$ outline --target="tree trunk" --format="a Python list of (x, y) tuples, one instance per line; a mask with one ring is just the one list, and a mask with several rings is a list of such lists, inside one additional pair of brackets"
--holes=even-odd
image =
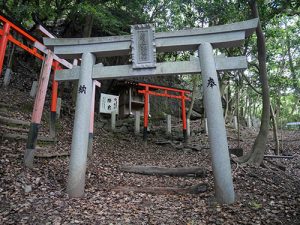
[(90, 15), (86, 15), (85, 20), (85, 22), (83, 30), (83, 37), (90, 37), (92, 32), (93, 23), (94, 19), (93, 15), (89, 14)]
[(224, 120), (226, 125), (226, 121), (229, 109), (229, 103), (230, 99), (229, 101), (230, 96), (229, 95), (229, 90), (228, 92), (229, 89), (229, 85), (231, 84), (228, 84), (227, 91), (227, 93), (224, 94), (224, 96), (226, 103), (224, 114)]
[(270, 103), (271, 120), (272, 118), (273, 128), (273, 136), (275, 143), (275, 151), (274, 151), (276, 155), (279, 155), (280, 152), (279, 145), (280, 147), (279, 143), (278, 134), (278, 130), (276, 118), (272, 105)]
[[(298, 80), (296, 75), (295, 68), (293, 64), (293, 58), (291, 52), (291, 43), (290, 38), (288, 32), (286, 32), (287, 45), (288, 59), (289, 66), (292, 78), (293, 78), (293, 87), (296, 95), (294, 96), (299, 96), (300, 92), (300, 88), (298, 84)], [(298, 104), (299, 104), (299, 98), (296, 97), (295, 103), (290, 114), (292, 116), (294, 114)]]
[(291, 52), (291, 43), (290, 38), (288, 32), (286, 32), (287, 45), (288, 59), (290, 70), (293, 80), (293, 87), (297, 96), (298, 95), (300, 94), (300, 87), (298, 85), (298, 80), (296, 75), (295, 68), (293, 64), (293, 58)]
[(238, 137), (238, 148), (240, 148), (240, 113), (239, 115), (240, 111), (239, 113), (240, 97), (240, 81), (237, 81), (237, 101), (236, 105), (237, 104), (236, 108), (237, 112), (236, 111), (237, 117), (237, 121)]
[[(251, 111), (253, 101), (251, 97), (249, 97), (248, 104), (248, 116), (251, 118), (253, 118), (253, 114), (252, 116)], [(250, 91), (250, 89), (248, 88), (249, 93)]]
[[(257, 41), (258, 54), (259, 68), (259, 75), (262, 86), (262, 95), (263, 105), (260, 130), (258, 136), (257, 136), (251, 151), (250, 153), (240, 159), (242, 162), (246, 162), (252, 164), (256, 166), (260, 166), (263, 160), (264, 154), (267, 144), (267, 138), (269, 129), (270, 111), (270, 107), (269, 88), (267, 75), (266, 62), (266, 53), (265, 38), (262, 29), (260, 20), (256, 29)], [(257, 5), (255, 0), (249, 2), (249, 4), (253, 17), (258, 18), (258, 10)]]

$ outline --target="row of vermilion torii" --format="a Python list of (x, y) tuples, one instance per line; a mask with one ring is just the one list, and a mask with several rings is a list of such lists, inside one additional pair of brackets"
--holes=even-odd
[[(72, 65), (66, 61), (50, 54), (47, 54), (48, 49), (29, 33), (15, 24), (5, 17), (1, 15), (0, 18), (4, 24), (1, 42), (2, 51), (1, 52), (1, 71), (2, 69), (7, 42), (10, 41), (38, 58), (45, 61), (45, 63), (42, 69), (41, 75), (44, 81), (48, 80), (51, 70), (53, 71), (53, 78), (57, 70), (60, 70), (62, 65), (70, 69)], [(137, 85), (145, 87), (145, 90), (139, 90), (139, 93), (144, 94), (146, 105), (144, 112), (144, 130), (143, 137), (145, 141), (147, 138), (148, 116), (148, 107), (149, 95), (163, 96), (165, 97), (181, 99), (183, 126), (183, 134), (185, 139), (186, 137), (187, 125), (185, 117), (186, 116), (185, 105), (185, 100), (190, 100), (185, 95), (185, 93), (189, 93), (189, 91), (146, 84), (140, 83)], [(32, 126), (27, 145), (27, 149), (35, 149), (37, 135), (38, 133), (38, 127), (41, 122), (42, 108), (37, 105), (43, 105), (44, 96), (45, 92), (39, 92), (37, 99), (36, 108), (32, 116)], [(55, 138), (55, 127), (57, 103), (58, 82), (53, 79), (52, 84), (52, 90), (50, 121), (50, 136)], [(93, 136), (94, 112), (94, 98), (92, 99), (89, 136), (89, 152), (91, 152)], [(33, 44), (33, 48), (30, 48), (12, 36), (12, 30), (16, 31)], [(162, 94), (151, 91), (149, 91), (149, 88), (159, 88), (165, 91), (179, 92), (181, 96), (168, 94), (169, 93)], [(32, 168), (34, 156), (32, 150), (29, 155), (26, 155), (26, 165)], [(47, 31), (43, 26), (39, 25), (38, 28), (41, 32), (51, 38), (56, 38), (52, 34)], [(7, 67), (4, 80), (10, 80), (11, 73), (6, 73), (11, 70)], [(95, 94), (95, 88), (96, 86), (100, 87), (100, 83), (94, 79), (93, 92), (93, 97)], [(45, 58), (36, 50), (38, 50), (46, 54), (49, 58)], [(73, 59), (73, 66), (77, 65), (77, 59)], [(45, 86), (41, 88), (40, 84), (40, 90), (44, 90)], [(48, 84), (45, 82), (41, 85)]]
[[(77, 96), (72, 141), (67, 190), (70, 197), (81, 197), (84, 193), (87, 156), (89, 145), (89, 136), (92, 132), (93, 127), (94, 99), (95, 86), (101, 86), (95, 80), (112, 79), (119, 79), (131, 77), (157, 75), (202, 74), (204, 102), (208, 125), (210, 149), (215, 185), (215, 193), (217, 201), (221, 203), (233, 203), (235, 198), (224, 118), (220, 95), (217, 71), (247, 69), (246, 56), (232, 57), (214, 56), (213, 48), (235, 47), (241, 45), (246, 37), (252, 34), (257, 26), (258, 20), (256, 19), (226, 25), (197, 29), (155, 33), (153, 27), (149, 25), (134, 25), (130, 35), (107, 37), (63, 39), (57, 38), (44, 38), (44, 43), (47, 48), (23, 30), (16, 26), (4, 17), (0, 17), (4, 27), (0, 32), (0, 73), (2, 68), (7, 42), (10, 41), (44, 61), (39, 80), (38, 90), (36, 96), (24, 159), (26, 166), (33, 166), (34, 152), (48, 84), (52, 68), (55, 74), (52, 85), (51, 119), (55, 122), (58, 81), (71, 80), (79, 80), (78, 87), (86, 87), (84, 92), (78, 89)], [(156, 63), (156, 52), (183, 51), (187, 50), (196, 51), (196, 59), (192, 57), (189, 61)], [(120, 56), (122, 55), (132, 55), (133, 65), (104, 66), (100, 63), (95, 65), (97, 57)], [(11, 28), (22, 34), (34, 43), (34, 48), (29, 48), (13, 38), (10, 32)], [(81, 58), (81, 65), (75, 67), (67, 61), (58, 57), (73, 59)], [(150, 90), (146, 88), (144, 92), (145, 97), (149, 94)], [(45, 57), (39, 54), (37, 50), (45, 53)]]

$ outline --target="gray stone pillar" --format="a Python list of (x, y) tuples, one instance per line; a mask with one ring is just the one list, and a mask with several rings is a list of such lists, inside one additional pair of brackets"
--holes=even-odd
[(79, 85), (78, 85), (74, 124), (72, 140), (71, 153), (69, 169), (69, 174), (67, 187), (67, 191), (70, 197), (80, 197), (84, 195), (85, 177), (87, 160), (88, 138), (90, 118), (90, 114), (92, 97), (92, 74), (93, 66), (95, 62), (95, 56), (90, 53), (84, 53), (82, 56), (80, 77), (79, 78)]
[(36, 94), (38, 87), (38, 81), (33, 81), (30, 93), (30, 96), (34, 98)]
[(208, 134), (208, 123), (207, 118), (204, 118), (204, 128), (205, 134)]
[(170, 135), (171, 133), (171, 115), (167, 115), (167, 134)]
[(132, 89), (130, 86), (129, 91), (128, 105), (129, 107), (129, 115), (132, 115)]
[(208, 122), (209, 138), (211, 153), (215, 187), (215, 192), (216, 198), (219, 203), (224, 203), (229, 204), (234, 202), (235, 197), (231, 172), (231, 168), (228, 147), (226, 132), (220, 93), (218, 80), (213, 53), (212, 44), (204, 42), (199, 47), (199, 55), (202, 74), (204, 97), (204, 104)]
[(251, 128), (252, 127), (252, 123), (250, 115), (248, 118), (247, 116), (247, 120), (248, 128)]
[(56, 104), (56, 108), (55, 111), (51, 111), (50, 114), (49, 126), (50, 130), (50, 135), (51, 137), (55, 137), (56, 135), (56, 127), (57, 119), (61, 118), (60, 117), (61, 103), (61, 98), (57, 98)]
[(4, 75), (4, 86), (8, 86), (10, 84), (11, 76), (11, 68), (7, 68)]
[(57, 98), (56, 113), (56, 118), (59, 119), (60, 118), (60, 114), (62, 102), (62, 99), (61, 98)]
[(191, 134), (190, 125), (190, 119), (187, 119), (187, 135), (189, 138)]
[(139, 134), (140, 132), (140, 111), (135, 111), (135, 134)]
[(111, 112), (111, 130), (115, 130), (116, 126), (116, 111), (112, 111), (114, 112)]
[(50, 112), (49, 117), (49, 126), (50, 136), (54, 138), (55, 138), (56, 134), (56, 113), (54, 112)]
[(235, 130), (239, 129), (238, 128), (238, 125), (237, 116), (234, 116), (233, 119), (233, 125)]

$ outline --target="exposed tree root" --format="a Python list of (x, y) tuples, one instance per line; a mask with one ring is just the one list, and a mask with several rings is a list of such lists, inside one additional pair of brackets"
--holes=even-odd
[(163, 175), (176, 176), (180, 176), (187, 177), (185, 176), (194, 177), (205, 177), (206, 175), (206, 170), (202, 168), (198, 167), (191, 167), (185, 168), (187, 167), (177, 168), (155, 167), (156, 166), (154, 166), (121, 166), (119, 169), (122, 171), (127, 172), (140, 174), (147, 175)]

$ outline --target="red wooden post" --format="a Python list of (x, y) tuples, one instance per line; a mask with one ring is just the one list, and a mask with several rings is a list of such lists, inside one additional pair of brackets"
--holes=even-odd
[(55, 75), (56, 71), (61, 69), (58, 62), (56, 61), (52, 63), (54, 68), (53, 73), (52, 87), (51, 98), (50, 116), (50, 124), (49, 122), (50, 128), (50, 135), (53, 137), (55, 137), (55, 133), (56, 115), (57, 104), (58, 92), (58, 83), (59, 82), (55, 81)]
[(5, 54), (6, 49), (7, 45), (9, 32), (10, 28), (10, 24), (6, 22), (3, 27), (3, 34), (1, 38), (0, 39), (0, 77), (1, 77), (3, 66), (3, 65)]
[(33, 112), (32, 117), (32, 122), (35, 123), (40, 124), (43, 110), (47, 88), (51, 71), (52, 64), (53, 60), (53, 53), (49, 50), (48, 49), (48, 53), (45, 59), (45, 62), (43, 66), (39, 80), (38, 92), (37, 93), (35, 100)]
[(58, 83), (59, 82), (55, 81), (55, 75), (56, 71), (61, 69), (61, 68), (58, 64), (57, 62), (52, 63), (54, 64), (54, 68), (55, 68), (53, 72), (52, 88), (51, 97), (52, 95), (51, 102), (51, 112), (56, 112), (57, 103), (58, 91)]
[(145, 86), (144, 101), (144, 122), (143, 139), (145, 141), (147, 141), (147, 135), (148, 123), (148, 119), (149, 111), (148, 113), (149, 107), (148, 109), (149, 103), (149, 86)]
[(42, 68), (39, 80), (38, 90), (36, 96), (33, 110), (31, 122), (29, 131), (24, 159), (25, 166), (29, 167), (33, 167), (34, 152), (35, 150), (37, 139), (39, 126), (40, 126), (42, 115), (45, 99), (52, 65), (53, 61), (53, 53), (49, 50), (48, 49), (44, 64)]
[(182, 114), (183, 130), (183, 134), (184, 140), (187, 140), (187, 126), (186, 115), (185, 100), (185, 93), (183, 92), (181, 92), (181, 98)]

